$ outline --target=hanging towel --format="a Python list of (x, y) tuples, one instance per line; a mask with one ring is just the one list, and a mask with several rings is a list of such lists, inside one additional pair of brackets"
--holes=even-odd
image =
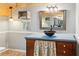
[(41, 40), (37, 40), (35, 41), (34, 50), (34, 56), (56, 56), (56, 43), (53, 41), (45, 41)]

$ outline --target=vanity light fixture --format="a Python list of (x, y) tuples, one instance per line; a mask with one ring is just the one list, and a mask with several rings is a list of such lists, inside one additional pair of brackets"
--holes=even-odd
[(14, 7), (11, 6), (9, 7), (10, 11), (10, 17), (9, 21), (13, 21), (12, 14), (12, 8)]
[(52, 13), (57, 12), (58, 11), (58, 7), (54, 4), (49, 4), (47, 7), (49, 12)]

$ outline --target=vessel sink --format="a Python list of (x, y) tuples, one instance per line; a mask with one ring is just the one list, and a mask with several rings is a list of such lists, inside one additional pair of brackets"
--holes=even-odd
[(49, 36), (49, 37), (53, 36), (56, 32), (57, 31), (44, 31), (45, 35)]

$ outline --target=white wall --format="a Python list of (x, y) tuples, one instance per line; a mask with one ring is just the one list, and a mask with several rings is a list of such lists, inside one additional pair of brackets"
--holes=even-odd
[(6, 16), (0, 16), (0, 47), (6, 47), (6, 41), (7, 35), (6, 31), (8, 31), (8, 17)]
[(24, 37), (28, 34), (27, 33), (15, 32), (9, 32), (8, 35), (9, 35), (7, 40), (8, 44), (8, 48), (16, 49), (25, 50), (26, 50), (26, 41)]
[(8, 17), (6, 16), (0, 16), (0, 31), (8, 31)]
[[(74, 3), (58, 3), (58, 4), (56, 4), (59, 7), (59, 9), (62, 9), (62, 10), (67, 10), (67, 12), (66, 12), (66, 32), (75, 33), (75, 16), (76, 14), (75, 14), (75, 4)], [(28, 11), (31, 11), (31, 14), (33, 14), (31, 15), (31, 31), (35, 31), (35, 32), (37, 31), (38, 32), (40, 31), (40, 23), (39, 23), (39, 11), (42, 11), (42, 10), (47, 10), (46, 6), (40, 6), (40, 7), (18, 8), (15, 11), (13, 11), (14, 13), (13, 13), (14, 20), (17, 20), (18, 19), (18, 11), (22, 11), (22, 10), (28, 10)], [(17, 24), (13, 24), (11, 23), (9, 28), (10, 30), (21, 30), (22, 29), (22, 27), (19, 27), (19, 25), (17, 25), (17, 24), (21, 24), (18, 20), (18, 23)], [(17, 26), (16, 26), (17, 25)]]
[(6, 40), (7, 36), (6, 38), (7, 33), (5, 32), (0, 32), (0, 47), (6, 47)]
[[(68, 4), (62, 3), (64, 4), (57, 4), (57, 6), (58, 6), (60, 10), (67, 10), (67, 11), (66, 14), (67, 12), (66, 17), (66, 31), (72, 33), (76, 32), (75, 31), (75, 4)], [(32, 29), (35, 31), (40, 31), (39, 22), (39, 17), (38, 12), (41, 10), (46, 10), (46, 6), (44, 7), (36, 7), (32, 8)]]
[(77, 55), (79, 55), (79, 3), (77, 3), (76, 6), (76, 24), (75, 29), (76, 27), (76, 31), (77, 43)]
[(76, 33), (79, 37), (79, 3), (77, 3), (76, 6), (76, 26), (75, 27), (76, 29)]
[(19, 21), (12, 21), (10, 22), (9, 23), (9, 32), (11, 30), (12, 31), (16, 31), (14, 30), (19, 31), (23, 31), (22, 23)]

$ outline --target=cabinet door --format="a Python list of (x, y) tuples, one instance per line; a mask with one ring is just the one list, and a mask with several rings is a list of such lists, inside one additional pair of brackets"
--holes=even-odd
[(75, 56), (76, 54), (76, 43), (74, 42), (56, 42), (56, 49), (57, 55), (64, 56)]
[(61, 50), (57, 50), (57, 55), (60, 56), (75, 56), (75, 51), (74, 50), (66, 49), (59, 49)]
[(33, 56), (34, 54), (34, 46), (35, 40), (28, 39), (30, 40), (26, 40), (26, 55), (29, 56)]

